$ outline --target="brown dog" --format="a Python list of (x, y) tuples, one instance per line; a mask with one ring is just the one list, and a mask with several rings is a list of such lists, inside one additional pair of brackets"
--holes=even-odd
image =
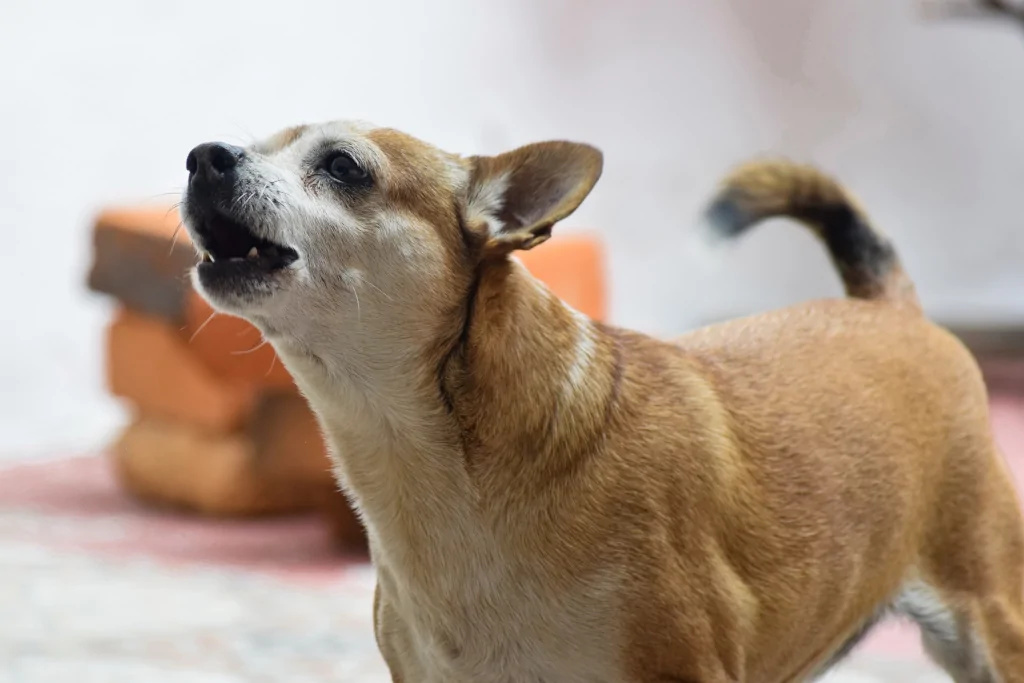
[(918, 621), (928, 650), (957, 681), (1024, 682), (1024, 533), (1014, 488), (990, 435), (985, 388), (972, 357), (954, 338), (925, 319), (894, 251), (834, 182), (809, 169), (774, 163), (743, 168), (726, 183), (710, 214), (720, 233), (732, 235), (769, 216), (791, 216), (809, 224), (826, 243), (851, 298), (811, 303), (702, 330), (674, 344), (591, 322), (549, 293), (510, 254), (546, 241), (554, 224), (574, 211), (599, 178), (603, 157), (592, 147), (560, 141), (530, 145), (496, 157), (459, 158), (396, 131), (349, 122), (293, 128), (246, 149), (211, 143), (192, 150), (183, 209), (190, 234), (203, 253), (194, 280), (214, 307), (251, 320), (271, 340), (314, 408), (333, 447), (338, 477), (363, 514), (379, 575), (375, 633), (394, 680), (409, 683), (513, 683), (796, 682), (828, 669), (888, 609)]

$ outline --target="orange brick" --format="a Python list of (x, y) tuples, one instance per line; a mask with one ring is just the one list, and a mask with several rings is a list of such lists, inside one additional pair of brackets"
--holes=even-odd
[(287, 489), (291, 496), (316, 510), (323, 516), (338, 546), (350, 550), (366, 550), (365, 532), (360, 521), (334, 479), (326, 444), (316, 419), (304, 398), (294, 393), (269, 392), (260, 402), (249, 424), (248, 433), (254, 445), (256, 458), (253, 468), (262, 482), (263, 489)]
[(185, 300), (191, 288), (187, 278), (187, 271), (195, 261), (195, 253), (183, 231), (173, 240), (179, 224), (178, 212), (166, 208), (108, 210), (97, 217), (93, 232), (93, 261), (88, 278), (88, 285), (93, 290), (114, 296), (130, 308), (177, 323), (184, 322)]
[(117, 474), (123, 487), (137, 497), (149, 503), (164, 505), (215, 516), (230, 515), (248, 516), (269, 513), (291, 512), (309, 507), (306, 500), (290, 498), (288, 494), (265, 489), (252, 470), (255, 454), (251, 441), (239, 433), (213, 433), (171, 421), (143, 417), (131, 424), (114, 444), (111, 450)]
[[(117, 470), (126, 489), (145, 500), (215, 516), (251, 516), (264, 514), (287, 513), (318, 509), (326, 493), (337, 493), (323, 442), (315, 428), (311, 431), (305, 428), (306, 416), (301, 411), (291, 410), (254, 430), (256, 419), (245, 429), (228, 433), (209, 432), (190, 425), (143, 415), (126, 428), (112, 449)], [(280, 406), (269, 406), (260, 411), (264, 419)]]
[(113, 445), (111, 453), (120, 482), (133, 495), (152, 504), (174, 507), (212, 516), (252, 516), (316, 510), (322, 514), (338, 544), (349, 550), (363, 550), (365, 543), (362, 526), (333, 479), (326, 448), (314, 416), (302, 398), (294, 394), (274, 393), (264, 396), (243, 429), (229, 433), (215, 433), (186, 424), (145, 415), (137, 418)]
[(255, 444), (258, 467), (269, 477), (279, 479), (284, 482), (296, 482), (305, 488), (316, 488), (324, 486), (336, 488), (327, 449), (317, 420), (305, 399), (299, 395), (281, 392), (268, 392), (261, 397), (247, 425), (246, 431)]
[(553, 292), (579, 311), (597, 320), (605, 320), (607, 310), (604, 256), (600, 243), (595, 237), (579, 234), (569, 234), (555, 237), (536, 248), (519, 254), (521, 260), (531, 273), (544, 282)]
[(229, 383), (212, 375), (194, 356), (173, 325), (122, 308), (108, 330), (107, 349), (108, 353), (107, 366), (109, 388), (114, 395), (129, 399), (145, 413), (191, 424), (210, 430), (229, 431), (238, 427), (248, 418), (254, 406), (255, 390), (249, 386)]

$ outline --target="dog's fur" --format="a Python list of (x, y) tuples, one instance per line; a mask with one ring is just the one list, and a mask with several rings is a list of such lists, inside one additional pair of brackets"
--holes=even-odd
[[(1024, 534), (1015, 491), (990, 435), (985, 388), (972, 356), (951, 336), (926, 320), (894, 251), (836, 183), (812, 169), (781, 163), (753, 164), (730, 176), (708, 214), (719, 235), (733, 235), (770, 216), (790, 216), (808, 224), (824, 241), (844, 280), (849, 299), (818, 301), (701, 330), (672, 343), (592, 322), (564, 305), (519, 265), (510, 252), (535, 246), (586, 197), (601, 173), (602, 156), (589, 145), (540, 142), (494, 157), (458, 157), (393, 130), (353, 122), (297, 127), (240, 152), (238, 166), (199, 193), (192, 179), (182, 203), (187, 226), (200, 250), (210, 243), (204, 216), (225, 212), (261, 238), (294, 248), (300, 258), (282, 270), (250, 279), (215, 276), (200, 266), (195, 283), (216, 308), (252, 320), (274, 345), (313, 406), (334, 449), (337, 476), (363, 515), (380, 581), (374, 607), (378, 643), (395, 681), (404, 683), (797, 682), (826, 670), (886, 610), (893, 609), (919, 622), (929, 652), (959, 682), (1024, 683)], [(330, 178), (323, 160), (342, 149), (370, 175), (364, 183), (347, 184)]]

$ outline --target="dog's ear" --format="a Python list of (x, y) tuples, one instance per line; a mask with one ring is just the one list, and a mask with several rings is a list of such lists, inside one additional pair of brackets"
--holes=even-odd
[(500, 255), (519, 249), (530, 249), (550, 238), (552, 226), (575, 211), (589, 193), (601, 175), (603, 163), (602, 152), (585, 144), (561, 141), (533, 143), (494, 157), (473, 157), (469, 159), (471, 172), (465, 208), (467, 223), (473, 230), (486, 230), (485, 254)]

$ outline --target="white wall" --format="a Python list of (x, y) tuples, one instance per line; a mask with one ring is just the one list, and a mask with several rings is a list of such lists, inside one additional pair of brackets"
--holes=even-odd
[(6, 0), (0, 13), (0, 225), (4, 226), (7, 252), (0, 274), (4, 305), (0, 360), (0, 456), (86, 449), (104, 441), (124, 416), (102, 389), (102, 339), (109, 303), (84, 291), (90, 218), (104, 203), (172, 200), (183, 182), (185, 153), (197, 142), (218, 137), (239, 142), (296, 122), (355, 116), (399, 127), (458, 152), (493, 151), (543, 137), (573, 137), (596, 143), (607, 151), (606, 174), (592, 198), (566, 227), (599, 228), (610, 245), (615, 320), (657, 333), (676, 333), (701, 321), (840, 291), (821, 251), (806, 235), (788, 227), (769, 227), (742, 244), (712, 271), (690, 248), (686, 232), (710, 188), (729, 165), (757, 152), (784, 152), (825, 164), (847, 180), (898, 244), (931, 312), (949, 320), (1024, 320), (1024, 241), (1019, 200), (1024, 182), (1024, 36), (1010, 24), (969, 22), (922, 24), (910, 0), (648, 0), (635, 4), (609, 0), (434, 0), (248, 2), (103, 0)]

